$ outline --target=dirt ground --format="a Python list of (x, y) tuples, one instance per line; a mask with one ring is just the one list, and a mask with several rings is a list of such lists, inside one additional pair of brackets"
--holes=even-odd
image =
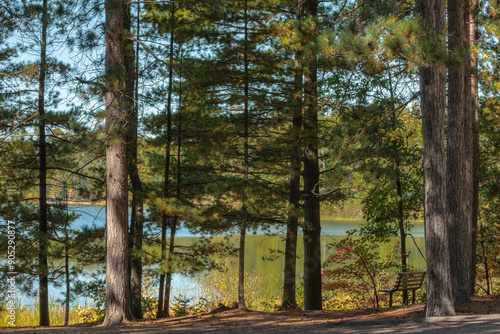
[[(218, 309), (206, 314), (201, 315), (153, 320), (145, 320), (123, 324), (114, 328), (99, 327), (98, 324), (83, 324), (64, 327), (36, 328), (34, 327), (24, 328), (0, 329), (0, 332), (29, 333), (69, 333), (73, 334), (96, 333), (110, 334), (115, 333), (202, 333), (295, 333), (304, 332), (303, 328), (331, 328), (341, 324), (366, 323), (374, 323), (391, 319), (394, 323), (401, 322), (407, 323), (424, 318), (424, 304), (419, 304), (410, 306), (397, 306), (377, 310), (321, 311), (280, 311), (270, 312), (244, 311), (236, 309)], [(486, 317), (494, 314), (495, 320), (500, 313), (500, 294), (491, 296), (474, 297), (471, 303), (460, 306), (457, 310), (457, 316), (469, 316), (480, 315)], [(465, 319), (468, 317), (456, 317)], [(402, 320), (412, 318), (408, 321)], [(331, 329), (325, 332), (332, 332)]]

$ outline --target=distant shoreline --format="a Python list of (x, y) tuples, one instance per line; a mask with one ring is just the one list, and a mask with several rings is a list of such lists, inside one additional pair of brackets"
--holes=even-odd
[(89, 206), (93, 205), (98, 206), (105, 206), (107, 202), (103, 201), (67, 201), (63, 201), (69, 205), (73, 206), (77, 206), (82, 205)]

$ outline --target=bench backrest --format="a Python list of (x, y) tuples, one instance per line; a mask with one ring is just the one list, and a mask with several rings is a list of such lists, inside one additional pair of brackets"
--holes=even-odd
[(398, 274), (397, 282), (396, 283), (395, 289), (407, 290), (411, 290), (420, 288), (422, 285), (426, 274), (425, 270), (424, 272), (402, 272)]

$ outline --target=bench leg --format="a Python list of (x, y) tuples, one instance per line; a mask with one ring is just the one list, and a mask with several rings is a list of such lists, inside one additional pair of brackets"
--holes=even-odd
[(389, 307), (392, 307), (393, 293), (394, 292), (390, 292), (390, 294)]
[(416, 290), (413, 290), (413, 291), (412, 305), (416, 304), (415, 303), (415, 294)]

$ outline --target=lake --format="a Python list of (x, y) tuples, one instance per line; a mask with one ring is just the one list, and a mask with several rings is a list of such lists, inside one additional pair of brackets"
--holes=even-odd
[[(272, 283), (268, 288), (276, 291), (276, 295), (281, 295), (281, 289), (283, 278), (284, 256), (280, 256), (273, 260), (265, 260), (271, 255), (279, 251), (284, 251), (286, 227), (279, 227), (265, 233), (261, 230), (250, 232), (247, 236), (245, 250), (245, 270), (252, 275), (263, 278), (273, 278)], [(346, 236), (348, 230), (358, 228), (364, 224), (363, 220), (327, 219), (322, 219), (322, 232), (321, 243), (323, 260), (334, 251), (327, 245)], [(81, 215), (72, 225), (74, 229), (88, 224), (98, 227), (105, 227), (105, 208), (101, 206), (69, 206), (68, 210)], [(419, 270), (425, 270), (425, 261), (420, 254), (417, 247), (425, 254), (424, 245), (424, 231), (422, 223), (416, 223), (412, 231), (413, 238), (407, 238), (407, 244), (410, 251), (409, 264)], [(196, 282), (196, 278), (176, 273), (173, 278), (173, 296), (184, 295), (188, 297), (196, 297), (199, 289)], [(177, 232), (176, 244), (186, 246), (197, 240), (199, 236), (191, 234), (188, 229), (181, 227)], [(299, 237), (298, 246), (297, 279), (301, 278), (303, 274), (302, 260), (303, 248), (302, 238)], [(399, 238), (392, 238), (391, 242), (380, 249), (381, 255), (386, 255), (392, 248)], [(237, 257), (225, 260), (229, 262), (225, 264), (231, 268), (237, 268)], [(50, 287), (55, 298), (61, 298), (60, 288)], [(236, 245), (238, 241), (238, 236), (232, 236), (231, 241)], [(77, 302), (81, 304), (86, 302), (81, 297)], [(97, 267), (85, 269), (96, 272)], [(214, 239), (223, 238), (219, 236)]]

